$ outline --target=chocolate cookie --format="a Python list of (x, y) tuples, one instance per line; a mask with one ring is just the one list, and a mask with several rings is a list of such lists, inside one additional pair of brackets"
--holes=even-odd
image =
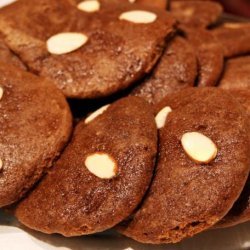
[(165, 38), (169, 36), (173, 29), (174, 21), (172, 17), (162, 10), (141, 5), (139, 9), (130, 4), (112, 5), (103, 9), (99, 9), (93, 13), (86, 12), (86, 8), (78, 8), (66, 0), (37, 0), (35, 5), (33, 0), (21, 0), (0, 10), (0, 30), (3, 34), (6, 43), (34, 73), (52, 79), (67, 97), (78, 98), (96, 98), (110, 95), (131, 85), (151, 70), (160, 56), (165, 46)]
[(214, 86), (217, 85), (223, 70), (224, 66), (224, 60), (223, 51), (221, 46), (210, 32), (202, 29), (193, 29), (185, 28), (185, 34), (188, 40), (193, 46), (195, 48), (198, 61), (199, 69), (198, 83), (198, 87)]
[(157, 149), (157, 133), (153, 113), (149, 105), (141, 99), (136, 97), (130, 97), (118, 101), (110, 106), (103, 107), (83, 121), (78, 124), (72, 140), (50, 173), (44, 178), (33, 192), (17, 206), (16, 215), (20, 222), (33, 229), (47, 233), (58, 233), (68, 236), (84, 235), (102, 231), (114, 226), (131, 214), (141, 201), (149, 185), (153, 173), (155, 156)]
[(159, 157), (153, 182), (148, 194), (140, 208), (130, 219), (122, 224), (119, 229), (121, 233), (138, 241), (146, 243), (174, 243), (208, 229), (225, 216), (239, 196), (246, 181), (249, 171), (249, 153), (246, 118), (240, 104), (224, 91), (216, 88), (191, 88), (188, 90), (184, 90), (165, 99), (161, 104), (161, 109), (166, 106), (173, 109), (166, 119), (165, 125), (160, 131)]
[(199, 28), (205, 28), (217, 22), (223, 11), (223, 10), (222, 6), (218, 3), (209, 1), (171, 1), (170, 4), (170, 9), (171, 13), (175, 16), (180, 23), (180, 24), (188, 27)]
[[(239, 198), (230, 211), (216, 226), (218, 228), (228, 227), (243, 223), (250, 220), (250, 177), (249, 177), (243, 191), (240, 196)], [(242, 104), (246, 111), (248, 118), (249, 123), (248, 128), (248, 133), (250, 137), (250, 90), (239, 90), (235, 89), (237, 90), (230, 90), (230, 94), (232, 94), (234, 98), (235, 98)]]
[(225, 67), (224, 74), (218, 86), (224, 89), (246, 89), (244, 90), (250, 89), (250, 73), (249, 75), (250, 69), (250, 56), (243, 56), (245, 57), (240, 57), (228, 60)]
[(39, 179), (42, 175), (51, 165), (53, 161), (58, 155), (65, 145), (71, 132), (71, 115), (68, 106), (64, 97), (51, 82), (33, 75), (10, 65), (0, 63), (0, 125), (1, 129), (0, 134), (0, 207), (6, 206), (19, 200)]
[(218, 42), (222, 45), (224, 53), (224, 56), (228, 58), (232, 57), (246, 54), (250, 52), (250, 23), (226, 23), (212, 30), (213, 35), (217, 38)]
[(1, 37), (0, 38), (0, 62), (1, 62), (9, 64), (14, 65), (24, 70), (26, 69), (26, 68), (23, 63), (19, 60), (19, 58), (12, 53), (6, 45)]
[(147, 101), (152, 104), (157, 104), (166, 96), (189, 86), (194, 86), (197, 75), (197, 61), (195, 52), (192, 46), (184, 39), (178, 36), (177, 35), (170, 43), (160, 60), (160, 61), (153, 71), (152, 74), (147, 77), (147, 79), (132, 91), (132, 95), (138, 96), (143, 98)]

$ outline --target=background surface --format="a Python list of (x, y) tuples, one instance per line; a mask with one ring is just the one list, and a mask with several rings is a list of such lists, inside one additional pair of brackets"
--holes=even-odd
[(226, 12), (250, 18), (250, 0), (219, 0), (221, 1), (218, 1), (222, 3), (224, 7)]

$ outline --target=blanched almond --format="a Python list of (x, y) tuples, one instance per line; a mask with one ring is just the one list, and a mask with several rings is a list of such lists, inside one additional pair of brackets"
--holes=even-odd
[(102, 114), (107, 110), (110, 105), (106, 105), (97, 110), (86, 118), (85, 121), (86, 124), (90, 123), (92, 121)]
[(211, 139), (204, 135), (200, 133), (196, 132), (192, 132), (188, 133), (185, 133), (182, 137), (181, 142), (184, 149), (186, 153), (190, 158), (196, 162), (201, 163), (209, 163), (216, 158), (218, 151), (218, 150), (215, 144)]
[(0, 87), (0, 101), (2, 98), (4, 93), (4, 89), (1, 85)]
[(140, 24), (145, 24), (152, 23), (157, 19), (157, 15), (155, 13), (147, 11), (137, 10), (132, 10), (134, 11), (130, 11), (122, 13), (119, 18), (120, 20), (124, 20), (135, 23)]
[(51, 37), (47, 40), (47, 48), (48, 50), (51, 54), (60, 55), (72, 52), (78, 49), (84, 45), (88, 40), (88, 37), (82, 33), (68, 32), (64, 32), (66, 33), (60, 33), (55, 35)]
[(164, 127), (166, 122), (166, 120), (170, 112), (171, 114), (172, 110), (169, 106), (167, 106), (165, 107), (159, 112), (155, 118), (156, 124), (158, 129), (160, 129)]
[(102, 179), (110, 179), (116, 176), (117, 172), (117, 164), (113, 158), (108, 154), (104, 153), (95, 153), (88, 156), (85, 161), (85, 165), (90, 172), (96, 176)]
[(79, 10), (86, 12), (92, 13), (100, 10), (100, 6), (101, 6), (99, 1), (97, 0), (86, 0), (81, 2), (77, 5), (77, 6)]

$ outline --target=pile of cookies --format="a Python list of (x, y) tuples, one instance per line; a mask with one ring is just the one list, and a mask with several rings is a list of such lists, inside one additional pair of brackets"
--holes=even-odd
[(233, 23), (223, 20), (223, 8), (218, 4), (210, 1), (160, 0), (155, 1), (141, 0), (35, 0), (19, 0), (0, 9), (0, 207), (10, 209), (20, 222), (29, 228), (49, 234), (58, 233), (68, 237), (91, 234), (114, 228), (122, 234), (143, 243), (175, 243), (208, 229), (232, 226), (250, 220), (250, 126), (250, 22)]

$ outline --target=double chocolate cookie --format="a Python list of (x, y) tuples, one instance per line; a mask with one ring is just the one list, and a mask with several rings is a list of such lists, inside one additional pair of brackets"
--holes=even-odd
[(77, 125), (71, 142), (47, 176), (43, 179), (30, 195), (19, 204), (16, 210), (16, 215), (20, 222), (33, 229), (47, 233), (58, 233), (68, 236), (84, 235), (103, 231), (116, 225), (131, 214), (141, 201), (150, 183), (152, 177), (157, 149), (157, 132), (153, 112), (150, 106), (142, 99), (135, 97), (129, 97), (118, 101), (111, 105), (102, 108)]
[[(146, 198), (137, 212), (119, 227), (119, 231), (125, 235), (143, 243), (175, 243), (209, 228), (214, 225), (226, 215), (239, 196), (247, 179), (249, 171), (249, 150), (246, 117), (240, 104), (224, 91), (216, 88), (205, 88), (199, 89), (191, 88), (167, 97), (158, 107), (162, 114), (163, 109), (168, 108), (168, 115), (165, 122), (165, 126), (160, 130), (159, 158), (157, 163), (156, 172), (152, 185)], [(157, 114), (158, 121), (160, 120)]]
[(90, 13), (86, 7), (80, 7), (67, 0), (37, 0), (35, 5), (33, 0), (21, 0), (0, 10), (0, 30), (8, 47), (22, 60), (33, 73), (51, 79), (67, 97), (78, 98), (94, 98), (108, 96), (131, 85), (150, 71), (161, 55), (165, 46), (165, 39), (172, 33), (175, 20), (163, 10), (143, 5), (122, 4), (118, 5), (111, 4)]
[(137, 96), (144, 98), (147, 101), (152, 104), (157, 104), (166, 96), (187, 87), (194, 86), (198, 71), (197, 66), (197, 61), (195, 51), (193, 47), (184, 39), (178, 36), (172, 40), (167, 48), (164, 53), (159, 62), (151, 74), (137, 87), (133, 90), (131, 94)]
[(6, 206), (17, 201), (35, 184), (51, 165), (65, 145), (71, 132), (71, 116), (69, 108), (64, 97), (56, 87), (51, 82), (33, 75), (10, 65), (0, 62), (0, 69), (0, 134), (0, 207)]

